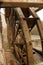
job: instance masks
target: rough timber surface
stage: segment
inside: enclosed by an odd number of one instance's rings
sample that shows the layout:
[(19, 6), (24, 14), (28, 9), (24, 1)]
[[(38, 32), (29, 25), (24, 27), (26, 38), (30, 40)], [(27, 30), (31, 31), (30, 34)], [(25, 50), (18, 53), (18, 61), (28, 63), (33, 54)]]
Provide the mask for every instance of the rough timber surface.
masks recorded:
[(12, 7), (12, 6), (15, 7), (43, 7), (43, 0), (0, 0), (0, 7), (9, 7), (7, 6)]

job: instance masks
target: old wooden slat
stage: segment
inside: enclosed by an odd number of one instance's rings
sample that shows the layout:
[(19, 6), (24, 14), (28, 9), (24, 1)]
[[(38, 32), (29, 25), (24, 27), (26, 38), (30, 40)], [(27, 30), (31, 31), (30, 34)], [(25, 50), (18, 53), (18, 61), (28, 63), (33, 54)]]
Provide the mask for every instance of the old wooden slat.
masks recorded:
[(20, 1), (16, 0), (17, 1), (13, 0), (0, 0), (0, 7), (9, 7), (7, 6), (12, 7), (12, 6), (15, 7), (43, 7), (43, 1), (41, 0), (18, 0)]

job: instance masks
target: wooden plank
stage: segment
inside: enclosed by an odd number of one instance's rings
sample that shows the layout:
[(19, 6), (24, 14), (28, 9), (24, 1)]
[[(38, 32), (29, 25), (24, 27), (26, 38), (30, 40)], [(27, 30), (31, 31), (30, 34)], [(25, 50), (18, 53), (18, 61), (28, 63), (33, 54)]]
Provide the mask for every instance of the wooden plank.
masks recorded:
[[(41, 38), (41, 40), (43, 40), (43, 27), (40, 19), (38, 19), (36, 22), (37, 27)], [(29, 8), (30, 11), (33, 17), (37, 18), (40, 18), (38, 16), (32, 8)], [(42, 53), (43, 51), (43, 41), (40, 42), (42, 42)]]
[(0, 0), (0, 7), (9, 7), (7, 6), (12, 7), (43, 7), (43, 1), (41, 0)]
[[(3, 48), (3, 37), (2, 37), (2, 22), (1, 22), (1, 15), (0, 15), (0, 64), (3, 64), (6, 65), (6, 59), (5, 58), (4, 48)], [(1, 14), (1, 13), (0, 13)]]

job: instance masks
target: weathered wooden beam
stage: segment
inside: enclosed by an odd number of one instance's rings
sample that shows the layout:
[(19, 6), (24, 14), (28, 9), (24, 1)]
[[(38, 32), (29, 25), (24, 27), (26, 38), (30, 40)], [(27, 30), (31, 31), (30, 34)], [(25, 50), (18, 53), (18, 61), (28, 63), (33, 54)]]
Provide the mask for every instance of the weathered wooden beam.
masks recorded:
[[(17, 8), (19, 12), (21, 12), (20, 15), (22, 19), (26, 20), (27, 21), (28, 27), (31, 28), (30, 32), (35, 25), (37, 18), (28, 18), (29, 16), (28, 14), (31, 12), (28, 11), (28, 8)], [(25, 14), (25, 12), (29, 12), (29, 13)], [(16, 18), (19, 20), (19, 17)], [(18, 16), (17, 13), (16, 16)], [(27, 11), (25, 11), (26, 9)], [(24, 10), (25, 12), (23, 12)], [(22, 10), (23, 9), (23, 11)], [(22, 12), (23, 12), (23, 13)]]
[(15, 44), (14, 46), (14, 50), (15, 56), (19, 62), (21, 62), (20, 57), (18, 51), (19, 53), (19, 49)]
[[(28, 10), (28, 8), (21, 8), (22, 11), (25, 17), (29, 17), (31, 14)], [(32, 7), (32, 9), (36, 12), (37, 12), (42, 9), (43, 9), (42, 7), (40, 8), (41, 7), (37, 8)]]
[[(38, 19), (36, 22), (37, 27), (40, 35), (41, 40), (43, 40), (43, 27), (40, 19)], [(34, 12), (36, 11), (32, 10), (32, 8), (29, 8), (30, 12), (31, 13), (33, 17), (38, 18), (39, 18), (38, 15)], [(42, 53), (43, 51), (43, 41), (41, 41), (42, 43)]]
[[(28, 18), (31, 14), (28, 10), (28, 8), (21, 8), (21, 9), (23, 13), (22, 17), (24, 14), (24, 18), (27, 22), (29, 28), (31, 28), (30, 32), (32, 30), (36, 23), (37, 17), (35, 21), (35, 19), (36, 18), (30, 18), (32, 19)], [(34, 20), (30, 20), (33, 19), (34, 19)], [(29, 21), (29, 22), (28, 23), (28, 21)]]
[[(13, 56), (12, 51), (10, 47), (9, 46), (9, 42), (7, 43), (4, 42), (4, 40), (3, 41), (3, 46), (5, 53), (4, 51), (6, 60), (6, 65), (10, 65), (8, 64), (12, 65), (10, 64), (15, 65), (17, 65), (16, 60), (14, 57), (14, 54)], [(2, 25), (2, 34), (4, 30), (5, 33), (3, 34), (3, 39), (4, 39), (4, 35), (6, 33), (3, 26), (3, 22)], [(6, 19), (3, 20), (2, 20), (3, 19), (2, 16), (3, 14), (1, 14), (1, 18), (2, 21), (0, 22), (2, 22)], [(3, 16), (3, 17), (4, 17), (5, 16)], [(8, 39), (9, 39), (9, 38), (8, 37)], [(7, 42), (7, 41), (6, 40), (6, 42)]]
[(6, 60), (4, 51), (3, 44), (3, 40), (2, 31), (2, 27), (1, 16), (1, 12), (0, 15), (0, 63), (6, 65)]
[[(24, 34), (26, 42), (27, 51), (27, 55), (28, 59), (27, 59), (29, 63), (29, 64), (33, 63), (33, 59), (32, 48), (31, 40), (29, 30), (27, 26), (27, 24), (25, 20), (21, 20), (23, 21), (21, 23)], [(25, 22), (25, 23), (24, 24), (24, 22)], [(27, 34), (27, 35), (26, 36), (26, 34)], [(30, 48), (31, 48), (31, 49), (30, 50)], [(29, 51), (29, 52), (28, 53), (28, 51)]]
[(9, 7), (7, 6), (12, 7), (43, 7), (43, 1), (41, 0), (27, 0), (29, 1), (26, 0), (22, 0), (24, 1), (20, 0), (21, 1), (15, 0), (17, 1), (13, 0), (12, 1), (8, 0), (0, 0), (0, 7)]
[(27, 64), (30, 65), (34, 62), (32, 49), (31, 39), (29, 30), (27, 24), (27, 22), (25, 20), (21, 19), (21, 17), (19, 15), (20, 15), (17, 9), (16, 8), (16, 12), (18, 13), (19, 18), (20, 17), (20, 21), (21, 25), (24, 35), (26, 43), (27, 53)]
[[(28, 8), (21, 8), (22, 11), (25, 17), (29, 17), (31, 14), (28, 10)], [(42, 9), (43, 8), (38, 7), (40, 8), (36, 8), (32, 7), (32, 9), (36, 12)]]
[(7, 33), (8, 41), (10, 46), (9, 46), (10, 48), (13, 43), (14, 33), (15, 35), (14, 31), (15, 33), (15, 27), (14, 29), (15, 23), (14, 25), (15, 20), (14, 22), (15, 17), (13, 11), (13, 9), (11, 8), (5, 8), (5, 14), (7, 26)]
[[(20, 47), (19, 50), (19, 55), (21, 56), (21, 60), (23, 60), (24, 64), (28, 65), (27, 64), (27, 60), (26, 62), (27, 58), (25, 61), (25, 58), (23, 56), (23, 52), (22, 54)], [(25, 52), (24, 51), (24, 53), (25, 53)]]
[(27, 60), (26, 62), (23, 56), (23, 53), (22, 53), (20, 48), (18, 44), (18, 46), (16, 45), (14, 45), (15, 55), (19, 62), (22, 64), (22, 59), (26, 65), (27, 63), (26, 64)]
[[(10, 26), (8, 23), (9, 22), (8, 19), (6, 19), (7, 23), (7, 33), (8, 42), (8, 46), (9, 47), (5, 48), (5, 52), (7, 65), (9, 64), (13, 65), (17, 65), (16, 60), (16, 59), (12, 53), (11, 45), (11, 41), (12, 43), (10, 32), (11, 34), (11, 30), (9, 30), (9, 26)], [(7, 44), (6, 43), (6, 45), (7, 45)]]
[(15, 28), (16, 24), (15, 17), (15, 13), (12, 7), (11, 10), (11, 11), (9, 19), (9, 23), (12, 36), (12, 45), (13, 45), (15, 38)]

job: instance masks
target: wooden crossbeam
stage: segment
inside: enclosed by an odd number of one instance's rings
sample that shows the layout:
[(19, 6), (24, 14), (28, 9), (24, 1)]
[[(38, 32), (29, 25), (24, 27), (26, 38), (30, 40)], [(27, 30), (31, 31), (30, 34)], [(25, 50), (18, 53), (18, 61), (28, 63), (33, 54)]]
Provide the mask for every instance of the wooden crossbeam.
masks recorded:
[(9, 7), (7, 6), (12, 7), (43, 7), (43, 0), (0, 0), (0, 7)]
[(1, 16), (1, 12), (0, 14), (0, 60), (1, 64), (7, 65), (6, 64), (6, 60), (4, 52), (3, 43), (2, 31), (2, 27)]

